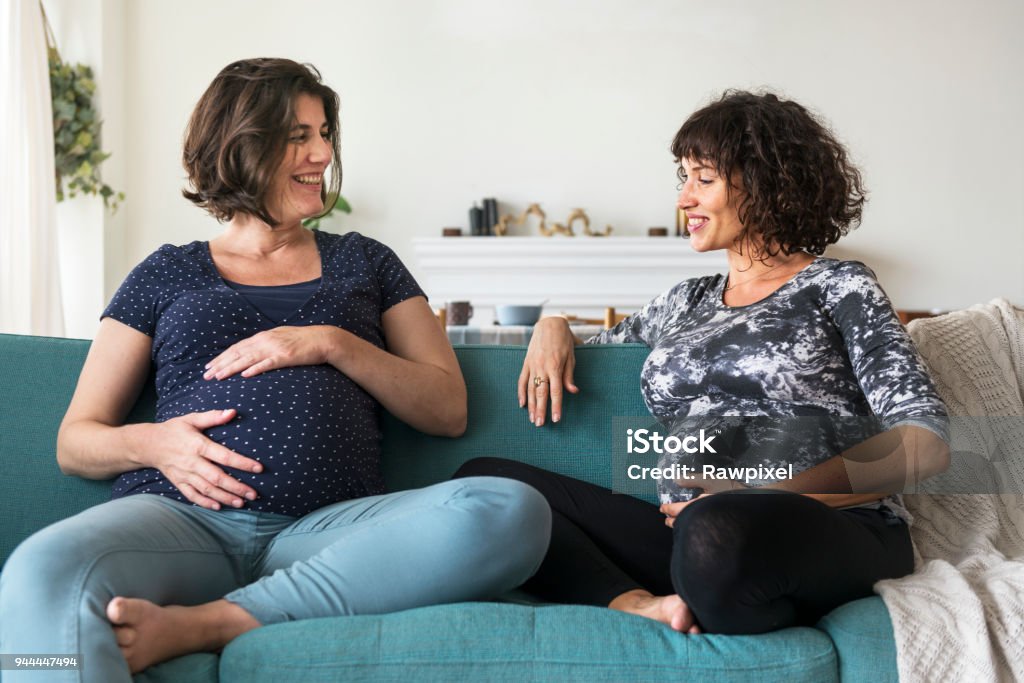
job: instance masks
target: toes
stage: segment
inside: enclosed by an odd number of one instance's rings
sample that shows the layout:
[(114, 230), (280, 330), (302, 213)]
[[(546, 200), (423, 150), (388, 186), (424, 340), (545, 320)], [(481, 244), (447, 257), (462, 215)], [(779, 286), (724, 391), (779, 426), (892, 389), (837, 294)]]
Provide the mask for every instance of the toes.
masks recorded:
[(670, 625), (673, 630), (681, 632), (684, 630), (685, 626), (684, 620), (684, 616), (677, 612), (672, 615), (670, 621)]
[(125, 619), (124, 610), (125, 599), (119, 597), (115, 597), (107, 604), (106, 613), (109, 621), (114, 624), (123, 624)]
[(673, 611), (670, 621), (670, 627), (679, 632), (690, 631), (694, 626), (694, 620), (691, 612), (686, 604), (680, 601), (680, 603)]
[(119, 596), (113, 598), (107, 605), (106, 613), (109, 621), (116, 626), (136, 625), (145, 619), (147, 612), (147, 608), (150, 603), (144, 600), (127, 598)]
[(118, 646), (123, 648), (131, 646), (135, 641), (137, 637), (137, 632), (134, 628), (128, 627), (114, 627), (115, 635)]

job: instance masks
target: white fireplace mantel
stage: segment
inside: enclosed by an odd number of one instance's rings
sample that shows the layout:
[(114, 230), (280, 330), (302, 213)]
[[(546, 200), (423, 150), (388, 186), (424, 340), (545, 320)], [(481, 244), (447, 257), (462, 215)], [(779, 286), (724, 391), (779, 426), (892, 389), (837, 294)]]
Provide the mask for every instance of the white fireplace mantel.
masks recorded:
[(446, 237), (413, 239), (422, 283), (436, 308), (448, 301), (469, 300), (476, 310), (473, 324), (488, 324), (492, 319), (495, 304), (539, 304), (546, 299), (545, 312), (565, 312), (590, 317), (601, 317), (606, 307), (611, 306), (622, 312), (634, 311), (658, 294), (684, 279), (728, 270), (723, 252), (695, 253), (687, 240), (669, 237), (551, 237)]

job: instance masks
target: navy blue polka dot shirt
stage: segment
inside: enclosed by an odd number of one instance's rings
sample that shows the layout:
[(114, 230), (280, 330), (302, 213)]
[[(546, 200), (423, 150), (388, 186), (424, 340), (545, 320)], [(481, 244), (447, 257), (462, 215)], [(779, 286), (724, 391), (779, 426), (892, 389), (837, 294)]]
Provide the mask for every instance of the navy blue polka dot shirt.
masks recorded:
[[(232, 408), (239, 414), (231, 422), (204, 432), (214, 441), (262, 463), (264, 470), (258, 474), (225, 468), (230, 475), (255, 488), (259, 497), (244, 507), (298, 517), (331, 503), (384, 492), (380, 466), (379, 404), (355, 382), (330, 365), (286, 367), (244, 379), (239, 373), (221, 381), (203, 379), (204, 365), (233, 344), (276, 326), (336, 325), (381, 348), (385, 348), (380, 314), (408, 298), (425, 294), (395, 254), (383, 244), (354, 232), (340, 235), (316, 231), (316, 242), (322, 265), (322, 280), (314, 294), (278, 323), (269, 319), (223, 280), (214, 265), (207, 242), (196, 241), (183, 246), (163, 245), (130, 273), (103, 314), (153, 337), (152, 359), (156, 368), (157, 422), (195, 412)], [(188, 501), (156, 468), (146, 468), (122, 474), (113, 485), (113, 498), (145, 492)]]

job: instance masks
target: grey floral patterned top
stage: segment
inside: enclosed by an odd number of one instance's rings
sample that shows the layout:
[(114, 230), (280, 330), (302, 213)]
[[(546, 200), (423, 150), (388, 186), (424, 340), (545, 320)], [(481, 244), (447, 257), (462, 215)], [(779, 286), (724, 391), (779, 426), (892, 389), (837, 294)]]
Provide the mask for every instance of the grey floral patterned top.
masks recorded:
[[(587, 343), (642, 343), (652, 348), (641, 373), (641, 388), (649, 411), (671, 435), (693, 434), (698, 427), (722, 436), (716, 454), (667, 456), (672, 463), (785, 467), (792, 463), (794, 474), (825, 461), (869, 437), (897, 425), (912, 424), (928, 428), (947, 440), (946, 411), (924, 366), (873, 272), (861, 262), (818, 258), (770, 296), (749, 306), (731, 307), (722, 303), (727, 276), (717, 275), (685, 280), (662, 294), (616, 326), (590, 339)], [(687, 500), (698, 492), (665, 480), (659, 491), (662, 502)], [(904, 519), (910, 519), (897, 495), (872, 505)], [(768, 481), (749, 481), (754, 486)]]

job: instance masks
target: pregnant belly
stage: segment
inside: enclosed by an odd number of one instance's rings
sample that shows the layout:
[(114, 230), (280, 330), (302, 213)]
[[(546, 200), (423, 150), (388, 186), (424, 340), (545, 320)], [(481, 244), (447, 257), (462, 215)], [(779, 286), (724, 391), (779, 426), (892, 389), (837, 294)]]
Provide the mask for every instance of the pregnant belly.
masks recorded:
[(225, 425), (206, 430), (210, 438), (232, 450), (260, 461), (269, 468), (288, 463), (309, 467), (322, 466), (345, 453), (357, 457), (376, 453), (379, 436), (377, 402), (349, 378), (331, 366), (319, 365), (284, 368), (247, 378), (236, 375), (221, 381), (199, 379), (179, 388), (172, 399), (160, 402), (157, 420), (162, 421), (190, 413), (234, 408), (238, 415)]

